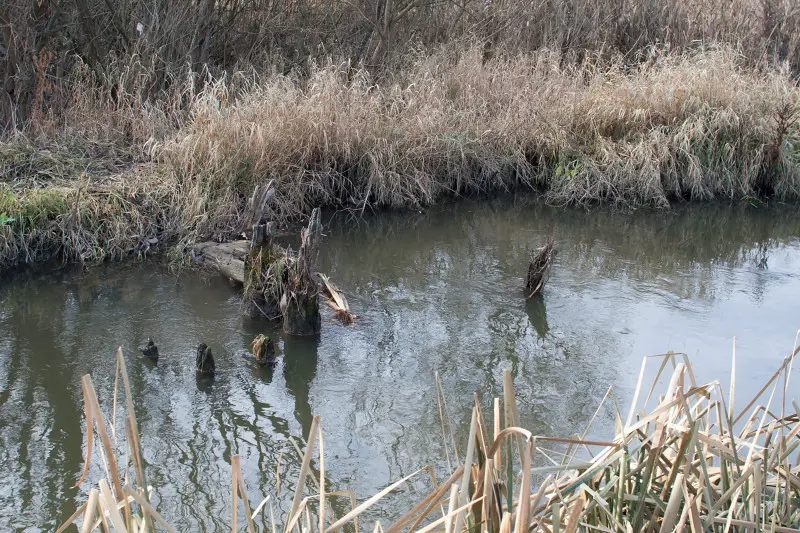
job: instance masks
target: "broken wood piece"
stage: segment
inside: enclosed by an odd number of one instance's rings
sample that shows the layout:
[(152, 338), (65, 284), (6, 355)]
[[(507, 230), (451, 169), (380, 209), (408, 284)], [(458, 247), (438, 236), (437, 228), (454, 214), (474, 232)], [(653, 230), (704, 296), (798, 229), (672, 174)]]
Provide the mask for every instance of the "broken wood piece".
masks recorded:
[(248, 201), (241, 229), (243, 231), (255, 225), (259, 225), (264, 216), (269, 200), (274, 196), (275, 192), (272, 179), (269, 182), (256, 185), (251, 196)]
[(277, 356), (276, 358), (274, 343), (270, 337), (263, 334), (259, 334), (254, 339), (251, 345), (251, 350), (256, 360), (260, 366), (264, 366), (268, 364), (274, 365), (277, 361)]
[(334, 310), (334, 316), (346, 324), (352, 324), (358, 316), (350, 311), (349, 304), (345, 296), (336, 286), (332, 284), (328, 276), (324, 274), (320, 273), (318, 275), (323, 284), (328, 297), (325, 303)]

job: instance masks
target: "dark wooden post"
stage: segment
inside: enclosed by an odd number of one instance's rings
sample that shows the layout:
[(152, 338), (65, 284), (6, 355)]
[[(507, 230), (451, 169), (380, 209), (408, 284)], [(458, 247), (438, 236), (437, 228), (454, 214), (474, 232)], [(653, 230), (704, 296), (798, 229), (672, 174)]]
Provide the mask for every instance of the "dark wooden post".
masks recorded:
[(550, 269), (552, 265), (554, 252), (554, 237), (551, 237), (547, 243), (532, 254), (526, 277), (526, 293), (529, 298), (540, 293), (549, 276)]
[(303, 231), (301, 237), (301, 244), (297, 259), (292, 265), (289, 274), (289, 278), (282, 299), (284, 332), (291, 335), (305, 336), (319, 334), (321, 327), (321, 319), (319, 309), (318, 287), (313, 275), (313, 270), (317, 257), (322, 234), (321, 215), (319, 208), (315, 208), (312, 212), (308, 226)]
[(211, 349), (204, 343), (202, 343), (198, 346), (196, 358), (196, 371), (198, 375), (211, 376), (215, 374), (215, 363)]
[(246, 258), (244, 267), (245, 275), (243, 303), (243, 309), (246, 316), (255, 317), (278, 318), (280, 314), (279, 304), (280, 294), (267, 294), (265, 287), (265, 278), (266, 271), (280, 253), (275, 251), (272, 240), (278, 226), (273, 222), (265, 224), (257, 224), (252, 227), (251, 245)]
[(159, 356), (159, 351), (152, 338), (148, 338), (148, 342), (144, 347), (140, 348), (140, 350), (144, 356), (154, 362), (158, 362)]

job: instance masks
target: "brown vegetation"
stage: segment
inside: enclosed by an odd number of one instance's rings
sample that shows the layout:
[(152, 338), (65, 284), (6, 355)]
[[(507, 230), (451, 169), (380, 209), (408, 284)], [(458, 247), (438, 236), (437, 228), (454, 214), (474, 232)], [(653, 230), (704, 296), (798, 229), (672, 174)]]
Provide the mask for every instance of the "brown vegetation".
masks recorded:
[[(431, 477), (431, 492), (415, 504), (404, 502), (409, 510), (387, 528), (378, 523), (368, 529), (390, 532), (445, 532), (484, 531), (489, 533), (556, 532), (606, 532), (795, 531), (800, 518), (797, 502), (800, 495), (799, 468), (792, 461), (800, 444), (800, 420), (788, 386), (797, 347), (742, 411), (735, 408), (736, 351), (728, 395), (719, 381), (698, 383), (686, 355), (670, 353), (645, 359), (627, 419), (616, 409), (613, 436), (609, 441), (587, 438), (598, 411), (583, 434), (566, 437), (535, 435), (520, 427), (511, 370), (504, 371), (502, 398), (497, 396), (486, 411), (476, 396), (466, 445), (459, 454), (437, 379), (437, 398), (442, 421), (442, 437), (450, 463), (450, 442), (455, 460), (439, 480), (430, 466), (422, 468), (358, 504), (352, 491), (331, 491), (326, 472), (323, 432), (319, 415), (313, 418), (304, 452), (295, 444), (301, 466), (298, 478), (278, 486), (252, 511), (238, 456), (232, 456), (232, 530), (236, 532), (240, 498), (247, 532), (303, 529), (318, 533), (338, 531), (347, 524), (357, 533), (359, 516), (412, 478)], [(118, 373), (122, 375), (126, 419), (124, 444), (117, 425), (107, 425), (89, 375), (82, 377), (86, 416), (86, 465), (77, 486), (81, 484), (94, 457), (92, 445), (96, 431), (101, 443), (98, 451), (107, 466), (106, 477), (93, 482), (86, 500), (58, 531), (62, 532), (80, 518), (82, 531), (150, 532), (158, 528), (174, 531), (149, 501), (145, 469), (124, 358), (118, 349)], [(660, 364), (650, 388), (642, 382), (648, 362)], [(275, 503), (293, 494), (290, 512), (276, 512)], [(351, 511), (331, 503), (349, 495)], [(658, 381), (670, 367), (673, 373), (666, 388)], [(116, 420), (116, 378), (111, 420)], [(616, 406), (611, 388), (604, 400)]]
[(224, 240), (250, 227), (252, 197), (272, 180), (276, 192), (264, 217), (279, 222), (302, 219), (317, 205), (355, 210), (430, 205), (444, 197), (513, 189), (536, 190), (560, 205), (603, 201), (632, 206), (665, 206), (674, 199), (702, 200), (765, 197), (794, 201), (800, 197), (800, 135), (796, 73), (800, 72), (800, 7), (782, 0), (703, 2), (528, 2), (523, 0), (443, 2), (415, 0), (175, 2), (106, 1), (30, 2), (15, 0), (0, 7), (0, 109), (6, 125), (0, 144), (0, 267), (55, 257), (83, 261), (150, 253), (178, 242), (176, 257), (182, 257), (195, 240)]
[(587, 56), (621, 54), (633, 61), (654, 42), (678, 53), (697, 48), (698, 43), (724, 43), (736, 46), (748, 61), (786, 61), (796, 73), (800, 65), (800, 7), (793, 0), (661, 0), (645, 2), (630, 0), (462, 0), (450, 2), (431, 0), (168, 0), (78, 0), (66, 2), (58, 0), (7, 0), (0, 9), (0, 120), (19, 128), (31, 120), (38, 122), (54, 110), (57, 115), (76, 103), (74, 89), (88, 79), (107, 90), (105, 96), (123, 107), (132, 95), (137, 102), (171, 99), (189, 72), (196, 82), (233, 70), (245, 70), (250, 65), (260, 71), (311, 73), (314, 64), (332, 57), (377, 71), (396, 68), (410, 51), (429, 51), (444, 44), (462, 49), (467, 42), (479, 44), (484, 58), (548, 49), (557, 53), (563, 62), (580, 62)]

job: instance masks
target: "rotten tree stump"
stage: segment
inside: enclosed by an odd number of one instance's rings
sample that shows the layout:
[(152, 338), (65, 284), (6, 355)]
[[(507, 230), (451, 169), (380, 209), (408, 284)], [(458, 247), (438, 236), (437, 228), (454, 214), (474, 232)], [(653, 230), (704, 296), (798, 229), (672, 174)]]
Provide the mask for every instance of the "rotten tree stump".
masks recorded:
[(282, 315), (279, 304), (282, 294), (286, 276), (286, 264), (289, 260), (286, 251), (273, 243), (273, 237), (277, 230), (276, 223), (253, 225), (251, 243), (245, 262), (245, 277), (243, 301), (244, 315), (251, 317), (264, 317), (270, 319), (278, 318)]
[(159, 351), (152, 338), (148, 338), (148, 342), (144, 347), (140, 348), (141, 353), (148, 359), (152, 361), (157, 363), (159, 358)]
[(526, 277), (526, 293), (529, 298), (540, 293), (549, 276), (550, 269), (552, 265), (554, 252), (554, 236), (545, 245), (531, 254), (531, 258)]
[(212, 376), (215, 372), (215, 361), (211, 349), (204, 343), (200, 343), (197, 349), (196, 362), (196, 371), (198, 375), (205, 376)]
[(288, 278), (281, 302), (281, 307), (283, 311), (283, 331), (289, 335), (306, 336), (319, 334), (321, 327), (321, 318), (319, 308), (319, 288), (312, 274), (317, 257), (322, 234), (321, 214), (319, 208), (315, 208), (312, 212), (307, 228), (302, 231), (301, 238), (301, 244), (297, 258), (289, 267)]
[(273, 365), (277, 363), (277, 359), (275, 353), (274, 343), (270, 337), (266, 335), (260, 334), (253, 341), (251, 347), (252, 352), (256, 360), (260, 366)]

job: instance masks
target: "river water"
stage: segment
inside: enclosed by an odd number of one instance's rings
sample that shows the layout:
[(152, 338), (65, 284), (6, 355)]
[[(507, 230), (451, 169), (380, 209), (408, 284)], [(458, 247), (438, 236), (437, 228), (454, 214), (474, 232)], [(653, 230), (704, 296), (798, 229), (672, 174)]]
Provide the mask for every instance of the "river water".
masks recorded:
[[(385, 213), (363, 219), (340, 214), (329, 219), (319, 264), (348, 295), (353, 310), (362, 316), (355, 326), (340, 325), (324, 310), (322, 335), (314, 340), (285, 339), (268, 324), (240, 317), (238, 292), (228, 282), (187, 273), (177, 277), (155, 264), (105, 266), (9, 276), (0, 285), (0, 531), (52, 531), (84, 501), (90, 483), (72, 488), (82, 468), (83, 423), (80, 377), (91, 372), (103, 409), (110, 413), (116, 346), (122, 346), (131, 376), (149, 479), (157, 507), (179, 531), (229, 531), (231, 454), (239, 454), (251, 499), (258, 501), (274, 489), (276, 464), (288, 437), (306, 434), (313, 414), (321, 415), (325, 434), (326, 476), (333, 489), (352, 488), (361, 499), (423, 465), (447, 466), (434, 390), (438, 370), (462, 448), (475, 391), (485, 406), (500, 390), (504, 368), (515, 374), (522, 424), (536, 433), (565, 437), (583, 430), (610, 385), (623, 408), (630, 400), (643, 356), (674, 350), (689, 354), (700, 382), (719, 378), (727, 390), (733, 337), (737, 336), (737, 404), (744, 405), (791, 350), (800, 322), (800, 219), (795, 207), (757, 208), (703, 205), (629, 214), (605, 209), (582, 211), (551, 208), (531, 201), (506, 199), (478, 202), (465, 201), (422, 213)], [(529, 251), (552, 235), (556, 236), (558, 255), (543, 297), (526, 302), (521, 291)], [(259, 369), (247, 355), (252, 338), (263, 331), (277, 336), (281, 361), (275, 369)], [(429, 487), (423, 480), (405, 487), (370, 515), (388, 521), (407, 503), (422, 496)], [(201, 340), (214, 350), (219, 375), (211, 382), (195, 379), (194, 350)], [(144, 363), (136, 348), (150, 337), (158, 344), (162, 356), (157, 365)], [(283, 457), (283, 479), (297, 469), (298, 458), (287, 451)], [(613, 411), (602, 409), (596, 434), (613, 425)], [(88, 478), (95, 483), (102, 473), (95, 461)]]

